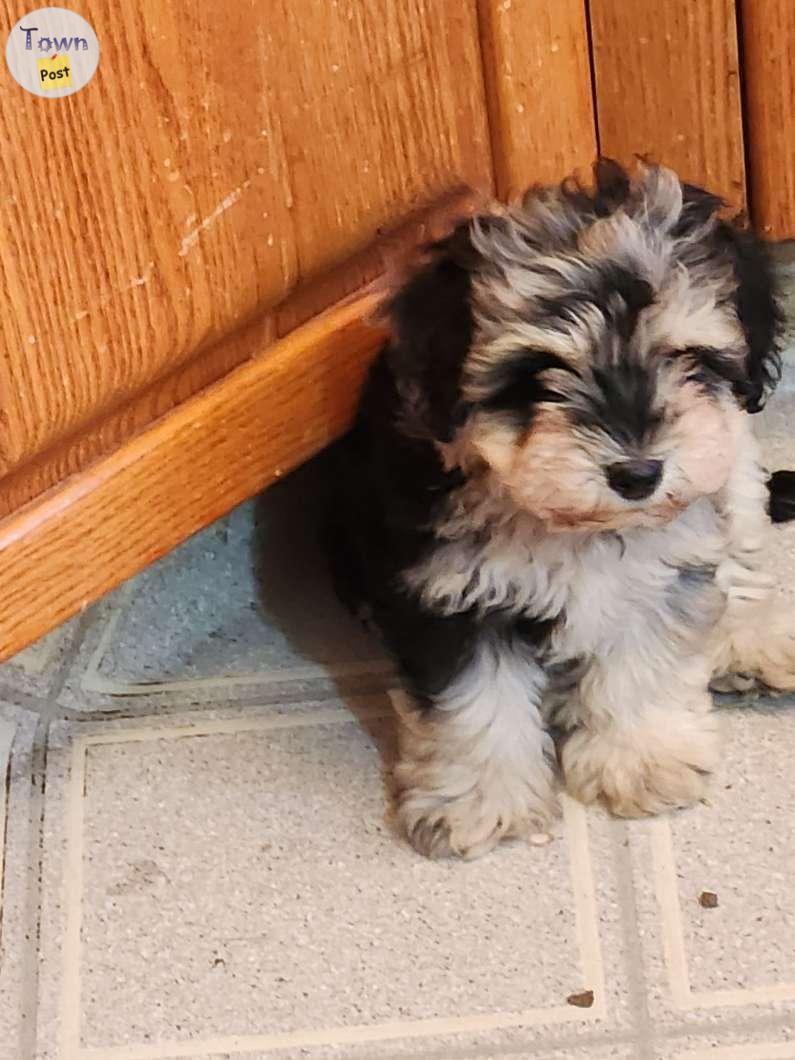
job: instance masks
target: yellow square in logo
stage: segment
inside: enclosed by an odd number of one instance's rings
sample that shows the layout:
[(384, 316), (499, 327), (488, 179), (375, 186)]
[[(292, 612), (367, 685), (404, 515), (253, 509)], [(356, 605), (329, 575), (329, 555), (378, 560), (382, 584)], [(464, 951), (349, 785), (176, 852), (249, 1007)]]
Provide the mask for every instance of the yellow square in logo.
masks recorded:
[(37, 59), (40, 87), (45, 90), (50, 90), (68, 87), (72, 86), (72, 64), (70, 56), (66, 54), (57, 54), (45, 59)]

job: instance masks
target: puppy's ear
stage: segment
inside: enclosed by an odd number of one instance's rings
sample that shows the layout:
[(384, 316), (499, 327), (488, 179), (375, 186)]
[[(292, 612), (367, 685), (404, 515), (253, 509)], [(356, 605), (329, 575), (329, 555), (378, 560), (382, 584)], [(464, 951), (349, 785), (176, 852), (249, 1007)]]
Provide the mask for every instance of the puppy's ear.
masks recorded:
[(429, 258), (392, 298), (387, 308), (392, 328), (392, 337), (387, 355), (388, 363), (404, 403), (411, 403), (411, 417), (420, 429), (439, 441), (449, 441), (465, 413), (460, 391), (462, 365), (472, 342), (471, 274), (478, 255), (471, 242), (470, 222), (462, 222), (450, 236), (429, 248)]
[(679, 238), (689, 236), (709, 222), (711, 218), (715, 217), (725, 204), (721, 198), (697, 186), (682, 182), (682, 209), (678, 220), (672, 232), (673, 236)]
[(608, 216), (627, 203), (631, 194), (631, 182), (627, 171), (615, 160), (606, 156), (600, 156), (595, 163), (593, 168), (595, 188), (593, 195), (594, 210), (597, 216), (601, 217)]
[(745, 379), (735, 386), (735, 391), (741, 403), (750, 414), (760, 411), (768, 394), (774, 389), (780, 378), (782, 370), (778, 342), (783, 323), (783, 315), (778, 302), (772, 265), (766, 246), (748, 229), (742, 229), (730, 222), (719, 222), (716, 232), (717, 241), (732, 262), (737, 283), (735, 298), (737, 314), (745, 335), (748, 351), (745, 367)]
[(745, 335), (748, 351), (743, 376), (734, 383), (734, 393), (747, 412), (758, 412), (763, 406), (765, 397), (776, 386), (781, 374), (781, 363), (777, 342), (784, 320), (777, 300), (772, 266), (766, 247), (749, 228), (742, 227), (737, 219), (730, 221), (716, 219), (725, 202), (720, 198), (693, 185), (682, 183), (683, 203), (681, 214), (672, 234), (676, 238), (701, 237), (707, 231), (719, 256), (729, 259), (735, 275), (736, 289), (734, 298), (737, 315)]

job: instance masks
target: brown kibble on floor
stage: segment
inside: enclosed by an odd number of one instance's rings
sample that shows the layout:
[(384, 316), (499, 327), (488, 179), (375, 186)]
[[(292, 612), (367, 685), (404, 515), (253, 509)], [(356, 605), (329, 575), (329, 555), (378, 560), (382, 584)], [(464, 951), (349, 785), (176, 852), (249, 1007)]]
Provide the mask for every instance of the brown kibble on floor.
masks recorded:
[(582, 1008), (589, 1008), (593, 1005), (594, 999), (594, 994), (593, 990), (588, 990), (578, 993), (573, 993), (567, 997), (567, 1004)]
[(718, 907), (718, 895), (714, 892), (705, 890), (700, 893), (698, 900), (700, 905), (704, 908), (710, 909)]

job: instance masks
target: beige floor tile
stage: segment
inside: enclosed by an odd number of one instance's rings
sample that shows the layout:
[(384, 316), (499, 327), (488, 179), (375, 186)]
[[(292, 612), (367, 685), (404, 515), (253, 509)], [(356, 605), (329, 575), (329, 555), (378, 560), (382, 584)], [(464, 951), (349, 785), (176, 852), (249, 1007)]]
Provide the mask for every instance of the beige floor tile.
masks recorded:
[(31, 749), (36, 720), (33, 716), (12, 706), (0, 703), (0, 1060), (22, 1060), (28, 1037), (28, 1028), (34, 1012), (35, 996), (25, 990), (25, 972), (32, 950), (28, 898), (30, 769)]
[[(772, 1025), (790, 1012), (795, 1020), (795, 909), (792, 902), (792, 881), (795, 876), (795, 850), (792, 840), (792, 808), (795, 796), (792, 750), (795, 745), (795, 710), (736, 709), (725, 712), (729, 739), (724, 764), (711, 792), (709, 804), (666, 818), (631, 824), (635, 878), (652, 1020), (663, 1027), (701, 1019), (716, 1022), (769, 1015)], [(717, 895), (717, 906), (705, 908), (700, 898), (705, 891)]]
[(795, 1037), (792, 1031), (778, 1030), (766, 1036), (739, 1031), (703, 1036), (691, 1036), (669, 1040), (657, 1047), (654, 1060), (795, 1060)]
[[(631, 1027), (614, 867), (615, 825), (568, 802), (560, 837), (544, 848), (515, 845), (475, 864), (424, 861), (394, 834), (388, 816), (381, 754), (390, 755), (391, 719), (355, 719), (344, 708), (322, 706), (281, 712), (266, 711), (157, 727), (142, 723), (70, 727), (56, 731), (49, 757), (39, 1056), (102, 1060), (206, 1055), (388, 1056), (404, 1041), (418, 1054), (482, 1043), (503, 1048), (540, 1037), (626, 1031)], [(590, 1010), (566, 1004), (567, 996), (590, 988), (596, 995)], [(378, 715), (387, 709), (384, 699), (371, 707)]]

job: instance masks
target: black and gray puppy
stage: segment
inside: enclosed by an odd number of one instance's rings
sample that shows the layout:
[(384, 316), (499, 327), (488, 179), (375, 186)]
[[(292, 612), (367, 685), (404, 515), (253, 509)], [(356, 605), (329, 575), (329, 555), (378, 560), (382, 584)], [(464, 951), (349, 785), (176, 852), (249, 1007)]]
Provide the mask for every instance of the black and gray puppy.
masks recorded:
[(501, 840), (543, 827), (551, 810), (556, 749), (567, 790), (587, 803), (600, 797), (620, 816), (644, 815), (697, 801), (720, 758), (720, 739), (709, 691), (710, 680), (746, 686), (751, 677), (777, 689), (795, 689), (795, 622), (769, 612), (769, 580), (759, 569), (769, 527), (767, 483), (749, 421), (781, 374), (776, 342), (779, 320), (766, 253), (753, 236), (719, 217), (721, 201), (661, 167), (643, 165), (631, 179), (616, 163), (601, 161), (592, 193), (571, 182), (555, 189), (533, 190), (519, 208), (496, 208), (459, 225), (390, 300), (391, 339), (374, 367), (355, 427), (346, 442), (332, 549), (339, 590), (353, 606), (366, 602), (402, 668), (413, 703), (401, 716), (400, 814), (410, 840), (423, 854), (477, 856)]

